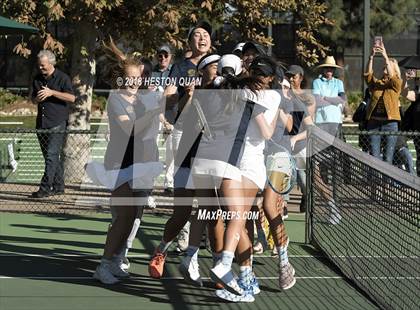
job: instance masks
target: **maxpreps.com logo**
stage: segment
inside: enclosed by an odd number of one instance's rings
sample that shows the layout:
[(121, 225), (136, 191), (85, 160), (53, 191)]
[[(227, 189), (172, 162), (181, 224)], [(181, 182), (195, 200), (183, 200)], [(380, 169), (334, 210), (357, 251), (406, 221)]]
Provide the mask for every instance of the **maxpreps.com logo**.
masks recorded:
[(242, 212), (238, 211), (226, 211), (221, 209), (213, 210), (199, 209), (198, 212), (197, 219), (200, 220), (216, 220), (220, 218), (220, 219), (225, 220), (231, 220), (235, 219), (238, 220), (242, 218), (242, 219), (247, 220), (257, 220), (259, 215), (258, 211), (246, 211)]

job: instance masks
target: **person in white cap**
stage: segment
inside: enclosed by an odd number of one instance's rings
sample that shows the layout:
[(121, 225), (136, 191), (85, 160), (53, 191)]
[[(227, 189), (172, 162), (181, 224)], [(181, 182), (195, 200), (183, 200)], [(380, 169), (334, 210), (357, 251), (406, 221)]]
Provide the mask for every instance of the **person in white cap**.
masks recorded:
[[(195, 188), (220, 189), (225, 209), (238, 215), (228, 221), (224, 237), (223, 250), (216, 264), (211, 270), (211, 276), (212, 280), (223, 285), (224, 289), (217, 290), (216, 294), (219, 298), (235, 302), (254, 302), (254, 295), (260, 292), (255, 276), (252, 271), (251, 256), (251, 244), (245, 229), (245, 219), (242, 215), (250, 209), (258, 188), (262, 189), (265, 184), (266, 176), (263, 156), (264, 140), (272, 135), (277, 117), (277, 111), (280, 100), (279, 92), (267, 90), (274, 78), (276, 63), (266, 57), (255, 59), (251, 68), (252, 77), (236, 79), (234, 74), (242, 70), (235, 70), (235, 58), (239, 64), (240, 59), (233, 55), (228, 62), (233, 65), (221, 68), (226, 77), (220, 86), (226, 89), (226, 99), (221, 92), (219, 115), (215, 113), (213, 118), (208, 120), (209, 127), (213, 129), (214, 135), (212, 139), (203, 136), (192, 166), (192, 171)], [(233, 257), (236, 250), (238, 254), (237, 258), (240, 265), (240, 280), (236, 280), (231, 268)], [(209, 106), (214, 106), (218, 102), (215, 96)], [(219, 62), (219, 67), (224, 61), (224, 56)], [(288, 267), (283, 271), (288, 272), (293, 270)]]
[[(197, 68), (202, 78), (202, 85), (196, 88), (192, 101), (189, 107), (187, 118), (189, 122), (184, 122), (183, 134), (177, 156), (176, 163), (180, 157), (184, 161), (180, 165), (191, 167), (192, 162), (200, 145), (204, 135), (212, 134), (207, 131), (209, 131), (207, 119), (213, 119), (210, 115), (214, 115), (217, 109), (214, 99), (217, 95), (211, 90), (215, 88), (214, 81), (217, 76), (218, 63), (221, 57), (216, 54), (208, 54), (202, 58), (198, 64)], [(186, 251), (186, 257), (179, 266), (181, 273), (188, 282), (196, 286), (202, 286), (202, 281), (199, 273), (198, 264), (198, 252), (204, 228), (207, 222), (199, 220), (194, 216), (192, 220), (188, 243), (188, 247)], [(210, 243), (213, 251), (220, 251), (223, 246), (223, 242), (219, 238), (219, 244), (215, 244), (214, 235), (216, 229), (223, 230), (223, 222), (218, 227), (216, 222), (209, 223), (209, 233)], [(196, 196), (208, 197), (210, 194), (196, 191), (193, 182), (189, 182), (188, 188), (192, 190)], [(205, 206), (198, 205), (200, 209), (205, 208)], [(199, 205), (202, 200), (198, 197)]]

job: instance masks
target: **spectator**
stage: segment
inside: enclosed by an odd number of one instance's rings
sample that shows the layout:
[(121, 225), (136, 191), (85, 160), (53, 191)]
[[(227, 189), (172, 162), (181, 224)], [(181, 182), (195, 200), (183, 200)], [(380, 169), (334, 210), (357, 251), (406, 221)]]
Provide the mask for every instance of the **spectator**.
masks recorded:
[(297, 65), (291, 65), (286, 72), (286, 75), (290, 81), (291, 89), (290, 95), (293, 102), (293, 107), (292, 116), (293, 120), (290, 140), (291, 144), (292, 154), (295, 158), (297, 171), (297, 181), (303, 195), (300, 204), (300, 212), (306, 212), (306, 202), (305, 198), (306, 194), (306, 175), (305, 171), (306, 167), (306, 149), (307, 127), (313, 124), (313, 117), (315, 113), (315, 100), (311, 93), (310, 95), (302, 89), (302, 84), (304, 80), (304, 72), (303, 68)]
[(316, 109), (315, 122), (317, 126), (335, 137), (342, 137), (342, 113), (347, 100), (345, 94), (343, 82), (341, 80), (334, 77), (335, 69), (339, 68), (343, 68), (337, 65), (333, 56), (328, 56), (323, 63), (316, 68), (322, 69), (322, 73), (318, 78), (313, 81), (313, 91), (316, 101)]
[[(354, 113), (352, 118), (353, 122), (358, 123), (358, 128), (361, 132), (366, 130), (366, 114), (367, 106), (369, 105), (371, 96), (369, 89), (370, 88), (366, 88), (365, 90), (363, 99)], [(369, 136), (365, 134), (359, 134), (359, 142), (358, 144), (360, 148), (361, 148), (363, 152), (369, 152)]]
[[(416, 76), (416, 70), (412, 69), (408, 69), (404, 75), (403, 88), (402, 95), (408, 99), (411, 103), (411, 104), (405, 113), (402, 122), (402, 131), (413, 131), (420, 132), (420, 78)], [(417, 158), (416, 163), (417, 176), (420, 176), (420, 136), (414, 136), (414, 144)], [(407, 80), (414, 80), (414, 90), (410, 90), (407, 83)]]
[(38, 60), (38, 66), (40, 73), (35, 77), (32, 87), (32, 102), (38, 105), (38, 112), (36, 120), (36, 129), (49, 129), (49, 132), (42, 132), (37, 134), (41, 149), (45, 162), (45, 168), (41, 183), (38, 191), (32, 193), (32, 198), (43, 198), (52, 195), (56, 195), (63, 194), (65, 186), (63, 172), (63, 164), (61, 154), (65, 138), (65, 132), (69, 115), (69, 107), (68, 103), (75, 103), (75, 98), (70, 77), (55, 67), (56, 61), (55, 55), (50, 50), (41, 50), (37, 56)]
[[(171, 61), (172, 63), (172, 56), (173, 56), (171, 48), (167, 45), (166, 44), (161, 46), (157, 49), (156, 59), (157, 57), (157, 63), (155, 67), (153, 68), (152, 77), (162, 80), (168, 77), (172, 66)], [(164, 87), (160, 86), (159, 91), (163, 91)]]
[[(366, 116), (367, 124), (367, 130), (372, 131), (398, 131), (398, 123), (401, 119), (399, 111), (399, 98), (401, 91), (402, 82), (400, 70), (397, 61), (389, 58), (383, 45), (373, 47), (367, 66), (367, 71), (364, 75), (372, 96), (370, 104), (368, 107)], [(394, 135), (387, 135), (385, 143), (384, 160), (392, 165), (397, 137)], [(384, 59), (385, 65), (382, 79), (375, 78), (373, 74), (373, 59), (376, 53), (380, 53)], [(370, 135), (370, 151), (373, 156), (380, 158), (381, 142), (381, 135)]]
[(249, 72), (249, 67), (252, 62), (257, 56), (262, 55), (264, 55), (263, 56), (267, 54), (263, 47), (260, 45), (253, 42), (247, 42), (242, 46), (242, 50), (243, 70), (245, 72)]
[(413, 175), (415, 175), (413, 160), (410, 152), (408, 146), (407, 142), (408, 138), (405, 136), (398, 136), (397, 138), (394, 157), (393, 164)]
[[(173, 170), (174, 166), (173, 159), (173, 134), (172, 136), (173, 125), (167, 119), (171, 119), (171, 115), (167, 115), (172, 111), (166, 111), (164, 115), (163, 112), (159, 117), (160, 122), (165, 133), (165, 143), (166, 153), (165, 160), (166, 168), (164, 184), (165, 190), (171, 192), (173, 185)], [(173, 54), (171, 48), (166, 44), (161, 46), (157, 49), (157, 53), (156, 57), (158, 62), (154, 69), (152, 73), (152, 77), (160, 79), (161, 81), (168, 78), (172, 65), (171, 65)], [(156, 90), (164, 92), (164, 86), (158, 86)], [(167, 85), (161, 82), (160, 84)]]

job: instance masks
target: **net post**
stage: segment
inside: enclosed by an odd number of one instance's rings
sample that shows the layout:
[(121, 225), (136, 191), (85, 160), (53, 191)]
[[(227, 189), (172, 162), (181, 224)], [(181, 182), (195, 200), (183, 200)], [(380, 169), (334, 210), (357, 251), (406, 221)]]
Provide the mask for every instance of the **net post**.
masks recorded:
[(307, 140), (306, 163), (306, 191), (305, 195), (306, 205), (305, 221), (306, 225), (305, 226), (305, 244), (312, 243), (312, 204), (313, 206), (312, 197), (313, 176), (312, 174), (313, 170), (312, 159), (313, 145), (312, 137), (313, 125), (307, 128)]

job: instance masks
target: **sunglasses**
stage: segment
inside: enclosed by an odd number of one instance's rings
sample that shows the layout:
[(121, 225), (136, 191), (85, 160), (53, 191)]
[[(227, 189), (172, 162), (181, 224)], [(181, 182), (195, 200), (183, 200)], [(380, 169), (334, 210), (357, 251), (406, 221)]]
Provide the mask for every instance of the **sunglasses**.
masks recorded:
[(165, 59), (169, 57), (169, 54), (165, 53), (160, 53), (162, 54), (158, 54), (158, 58), (161, 59), (165, 58)]

